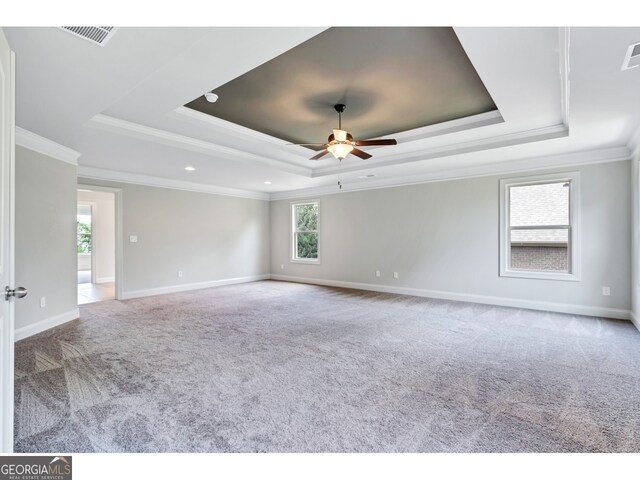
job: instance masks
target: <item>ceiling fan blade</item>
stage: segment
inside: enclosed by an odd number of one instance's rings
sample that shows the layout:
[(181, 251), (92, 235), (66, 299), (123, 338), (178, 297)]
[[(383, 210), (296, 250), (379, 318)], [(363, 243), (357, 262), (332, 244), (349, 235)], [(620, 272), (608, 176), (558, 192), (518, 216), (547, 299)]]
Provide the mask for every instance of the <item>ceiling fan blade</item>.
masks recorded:
[(285, 145), (290, 146), (323, 146), (327, 144), (323, 143), (288, 143)]
[(365, 160), (372, 157), (373, 156), (363, 151), (356, 148), (354, 148), (350, 153), (360, 158)]
[(336, 141), (343, 142), (347, 140), (347, 138), (348, 132), (343, 130), (337, 129), (333, 129), (333, 133)]
[(328, 154), (329, 154), (329, 151), (325, 149), (316, 155), (310, 158), (310, 160), (318, 160)]
[(368, 146), (391, 145), (397, 145), (397, 141), (394, 139), (375, 139), (371, 140), (367, 140), (357, 141), (355, 142), (357, 146)]

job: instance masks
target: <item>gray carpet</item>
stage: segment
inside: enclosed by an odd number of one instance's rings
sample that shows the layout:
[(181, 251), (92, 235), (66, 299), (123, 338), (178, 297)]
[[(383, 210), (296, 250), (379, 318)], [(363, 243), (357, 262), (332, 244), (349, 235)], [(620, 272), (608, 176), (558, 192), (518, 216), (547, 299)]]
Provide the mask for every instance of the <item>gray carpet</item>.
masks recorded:
[(640, 452), (640, 335), (629, 322), (280, 282), (266, 281), (128, 301), (108, 301), (81, 307), (81, 319), (17, 343), (16, 350), (16, 423), (15, 446), (17, 452), (549, 452)]

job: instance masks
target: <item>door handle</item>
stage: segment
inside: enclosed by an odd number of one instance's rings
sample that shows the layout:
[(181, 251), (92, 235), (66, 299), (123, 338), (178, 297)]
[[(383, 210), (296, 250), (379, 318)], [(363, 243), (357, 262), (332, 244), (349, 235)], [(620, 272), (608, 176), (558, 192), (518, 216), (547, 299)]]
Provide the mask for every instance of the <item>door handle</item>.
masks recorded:
[(22, 298), (26, 296), (28, 292), (26, 288), (22, 287), (18, 287), (14, 289), (10, 289), (10, 287), (6, 285), (5, 290), (5, 300), (9, 301), (9, 297)]

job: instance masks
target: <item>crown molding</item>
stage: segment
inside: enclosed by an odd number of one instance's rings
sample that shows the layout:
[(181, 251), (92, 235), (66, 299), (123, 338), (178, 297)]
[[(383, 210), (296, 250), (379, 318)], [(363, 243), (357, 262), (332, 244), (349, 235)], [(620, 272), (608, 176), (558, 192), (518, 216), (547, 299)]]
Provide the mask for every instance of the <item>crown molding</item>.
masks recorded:
[[(302, 146), (293, 145), (282, 139), (215, 117), (187, 107), (182, 106), (164, 115), (181, 122), (186, 122), (194, 126), (212, 131), (245, 142), (254, 142), (260, 145), (261, 151), (276, 156), (280, 161), (290, 163), (294, 165), (301, 161), (306, 161), (312, 151)], [(313, 167), (313, 162), (310, 167), (304, 167), (312, 171)]]
[[(210, 115), (185, 107), (180, 107), (166, 115), (169, 117), (190, 123), (201, 127), (205, 125), (243, 140), (251, 140), (269, 143), (279, 147), (286, 146), (288, 151), (306, 157), (311, 153), (309, 149), (294, 145), (290, 145), (286, 141)], [(375, 138), (386, 138), (393, 137), (403, 143), (454, 133), (500, 123), (504, 123), (504, 119), (497, 109), (492, 111), (460, 118), (384, 136), (380, 136)]]
[(461, 167), (444, 171), (436, 171), (420, 175), (363, 181), (350, 183), (341, 181), (342, 188), (338, 191), (334, 185), (289, 191), (275, 192), (270, 195), (270, 201), (312, 197), (316, 196), (412, 185), (498, 175), (574, 167), (595, 164), (630, 160), (631, 154), (626, 146), (603, 149), (573, 152), (567, 154), (539, 157), (535, 157), (512, 161), (481, 165), (473, 167)]
[[(568, 136), (568, 128), (563, 124), (550, 126), (522, 131), (443, 146), (434, 148), (402, 153), (390, 156), (380, 157), (378, 161), (369, 161), (366, 166), (370, 169), (396, 165), (475, 152), (479, 151), (496, 149), (511, 146)], [(359, 171), (363, 168), (361, 163), (354, 165), (336, 165), (314, 170), (312, 177), (319, 177), (347, 172)]]
[(444, 135), (466, 131), (486, 126), (504, 123), (504, 119), (498, 109), (491, 111), (447, 121), (421, 127), (376, 138), (393, 138), (398, 139), (399, 143), (406, 144), (411, 142)]
[(172, 189), (219, 195), (261, 200), (270, 200), (269, 194), (265, 193), (219, 186), (201, 184), (197, 183), (131, 173), (110, 170), (84, 166), (79, 166), (77, 176), (88, 179), (108, 181), (137, 185)]
[(20, 146), (70, 164), (78, 166), (78, 159), (81, 155), (81, 153), (20, 127), (15, 126), (15, 143)]
[[(348, 165), (334, 164), (324, 167), (306, 167), (293, 163), (294, 159), (289, 152), (273, 151), (272, 155), (291, 157), (291, 161), (260, 155), (171, 132), (99, 114), (88, 122), (89, 126), (140, 139), (218, 157), (223, 155), (252, 164), (258, 163), (287, 172), (310, 178), (319, 177), (352, 171), (390, 166), (444, 157), (568, 136), (568, 127), (564, 124), (553, 125), (498, 135), (462, 142), (457, 142), (427, 149), (423, 148), (390, 154), (378, 153), (376, 160), (363, 163)], [(466, 131), (486, 126), (504, 123), (504, 119), (498, 110), (428, 126), (392, 135), (404, 146), (409, 146), (412, 142)], [(200, 126), (205, 125), (241, 140), (265, 141), (270, 145), (280, 148), (286, 146), (285, 141), (196, 111), (185, 107), (180, 107), (167, 115)], [(296, 155), (308, 155), (307, 149), (301, 152), (301, 147), (291, 146), (295, 148)]]
[(309, 149), (296, 145), (288, 145), (289, 142), (267, 134), (215, 117), (187, 107), (181, 106), (166, 115), (168, 117), (182, 121), (186, 121), (193, 125), (210, 128), (214, 129), (243, 140), (252, 140), (260, 142), (265, 142), (280, 147), (286, 147), (290, 153), (295, 154), (294, 158), (299, 155), (307, 156)]
[(473, 167), (461, 167), (444, 171), (436, 171), (419, 175), (362, 181), (348, 183), (342, 182), (342, 189), (337, 191), (334, 185), (280, 192), (268, 193), (195, 183), (84, 166), (78, 166), (78, 177), (137, 185), (165, 188), (219, 195), (270, 201), (289, 199), (304, 198), (316, 196), (396, 187), (427, 183), (457, 180), (497, 175), (537, 171), (630, 160), (633, 155), (628, 148), (623, 146), (605, 149), (573, 152), (568, 154), (529, 158), (507, 162), (501, 162)]
[(119, 134), (123, 134), (131, 137), (200, 153), (210, 156), (220, 157), (221, 155), (253, 165), (257, 163), (302, 176), (311, 177), (311, 169), (280, 160), (250, 153), (187, 136), (119, 119), (102, 114), (98, 114), (89, 120), (88, 126)]

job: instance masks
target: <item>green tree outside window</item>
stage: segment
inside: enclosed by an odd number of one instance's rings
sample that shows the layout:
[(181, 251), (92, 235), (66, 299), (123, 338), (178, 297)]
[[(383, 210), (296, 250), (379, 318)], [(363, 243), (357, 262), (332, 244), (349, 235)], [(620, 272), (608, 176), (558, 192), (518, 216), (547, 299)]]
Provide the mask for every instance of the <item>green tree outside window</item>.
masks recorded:
[(92, 232), (91, 225), (81, 222), (77, 222), (77, 253), (84, 254), (91, 254), (92, 239), (91, 241)]
[(310, 203), (308, 204), (299, 204), (294, 206), (295, 224), (294, 241), (295, 239), (294, 254), (296, 259), (307, 259), (312, 260), (318, 258), (318, 203)]

